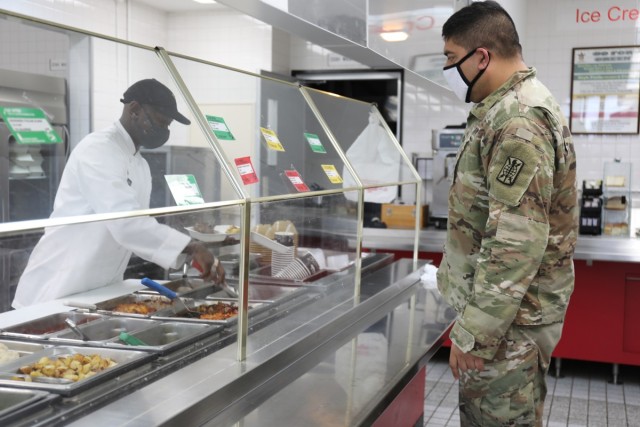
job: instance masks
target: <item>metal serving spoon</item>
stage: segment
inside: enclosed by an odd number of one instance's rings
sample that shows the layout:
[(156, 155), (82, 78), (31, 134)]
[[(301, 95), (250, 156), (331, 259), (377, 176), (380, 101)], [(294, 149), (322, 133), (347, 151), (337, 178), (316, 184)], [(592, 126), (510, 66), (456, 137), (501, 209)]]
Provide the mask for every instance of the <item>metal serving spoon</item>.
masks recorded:
[(90, 341), (90, 339), (79, 329), (74, 321), (69, 318), (65, 318), (65, 323), (69, 326), (71, 330), (75, 333), (84, 341)]

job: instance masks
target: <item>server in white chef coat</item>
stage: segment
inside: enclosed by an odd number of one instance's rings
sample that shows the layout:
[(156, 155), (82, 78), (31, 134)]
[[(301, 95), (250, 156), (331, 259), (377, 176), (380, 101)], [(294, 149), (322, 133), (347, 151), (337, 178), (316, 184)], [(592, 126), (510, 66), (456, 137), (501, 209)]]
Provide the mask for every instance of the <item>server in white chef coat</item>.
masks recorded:
[[(215, 262), (215, 258), (203, 245), (191, 241), (189, 236), (158, 222), (151, 216), (126, 219), (95, 222), (48, 228), (34, 249), (18, 284), (12, 307), (18, 308), (56, 299), (122, 281), (125, 270), (133, 253), (164, 268), (178, 268), (185, 259), (185, 255), (190, 256), (203, 267), (203, 277), (219, 283), (224, 279), (224, 270)], [(151, 176), (149, 166), (140, 153), (141, 146), (150, 149), (161, 147), (170, 137), (169, 125), (174, 120), (186, 125), (191, 122), (178, 111), (174, 95), (166, 86), (154, 79), (146, 79), (137, 82), (127, 89), (120, 101), (125, 105), (120, 119), (106, 129), (89, 134), (74, 149), (64, 170), (57, 193), (51, 218), (56, 218), (101, 213), (125, 212), (149, 208), (151, 189)]]

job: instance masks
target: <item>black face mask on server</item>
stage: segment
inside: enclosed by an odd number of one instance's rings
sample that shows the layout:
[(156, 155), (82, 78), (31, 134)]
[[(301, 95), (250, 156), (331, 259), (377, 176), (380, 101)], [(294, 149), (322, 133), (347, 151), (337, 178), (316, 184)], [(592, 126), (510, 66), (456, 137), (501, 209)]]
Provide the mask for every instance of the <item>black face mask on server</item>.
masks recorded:
[(149, 149), (159, 148), (167, 142), (170, 136), (170, 130), (166, 127), (161, 126), (155, 122), (149, 114), (144, 106), (141, 106), (145, 117), (143, 126), (138, 126), (135, 137), (136, 141), (142, 146)]

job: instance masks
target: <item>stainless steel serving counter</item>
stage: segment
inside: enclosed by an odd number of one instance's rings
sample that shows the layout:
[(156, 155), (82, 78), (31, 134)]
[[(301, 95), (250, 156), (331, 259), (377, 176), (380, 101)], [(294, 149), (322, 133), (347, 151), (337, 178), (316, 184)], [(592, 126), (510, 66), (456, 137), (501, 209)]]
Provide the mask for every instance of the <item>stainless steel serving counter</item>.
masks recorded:
[[(380, 413), (399, 384), (427, 361), (443, 342), (443, 335), (454, 320), (455, 314), (442, 300), (436, 289), (427, 289), (420, 279), (425, 261), (414, 262), (404, 258), (364, 274), (359, 302), (354, 300), (351, 271), (340, 272), (317, 292), (317, 297), (303, 308), (284, 313), (275, 320), (250, 330), (247, 361), (236, 361), (236, 345), (233, 337), (192, 347), (176, 356), (161, 357), (82, 395), (62, 399), (48, 415), (21, 425), (128, 426), (187, 425), (232, 425), (239, 422), (246, 426), (283, 425), (312, 425), (319, 420), (341, 420), (327, 425), (367, 425)], [(24, 310), (0, 314), (0, 328), (28, 318), (38, 318), (44, 313), (70, 309), (57, 302), (41, 307), (39, 312)], [(139, 287), (130, 282), (110, 289), (104, 289), (73, 299), (86, 302), (96, 302), (109, 294), (126, 292)]]
[[(70, 425), (81, 426), (89, 424), (93, 426), (217, 425), (226, 426), (242, 420), (244, 426), (287, 425), (315, 425), (318, 408), (325, 419), (342, 420), (340, 425), (358, 425), (365, 421), (402, 376), (437, 350), (455, 315), (441, 300), (436, 290), (425, 289), (420, 282), (420, 271), (414, 271), (413, 263), (405, 259), (386, 266), (364, 280), (362, 301), (356, 305), (348, 290), (335, 289), (312, 305), (250, 335), (248, 357), (245, 362), (235, 361), (235, 346), (231, 345), (195, 362), (80, 419)], [(274, 335), (274, 327), (282, 338), (274, 342), (264, 340)]]
[[(625, 262), (640, 262), (640, 238), (632, 238), (601, 236), (579, 236), (574, 259)], [(396, 250), (409, 251), (413, 250), (414, 236), (414, 230), (365, 228), (363, 234), (363, 248), (382, 250)], [(445, 230), (425, 229), (420, 231), (419, 251), (441, 253), (446, 234)], [(355, 246), (355, 236), (346, 236), (351, 246)]]

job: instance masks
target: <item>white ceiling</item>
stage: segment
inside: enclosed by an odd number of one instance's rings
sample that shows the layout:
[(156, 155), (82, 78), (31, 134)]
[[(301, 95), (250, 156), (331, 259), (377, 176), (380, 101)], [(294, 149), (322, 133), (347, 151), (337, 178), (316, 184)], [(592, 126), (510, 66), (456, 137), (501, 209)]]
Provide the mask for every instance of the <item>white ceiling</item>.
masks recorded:
[(133, 0), (136, 2), (145, 4), (154, 8), (169, 12), (186, 12), (191, 11), (214, 10), (222, 9), (227, 7), (218, 3), (208, 4), (202, 4), (192, 0)]

